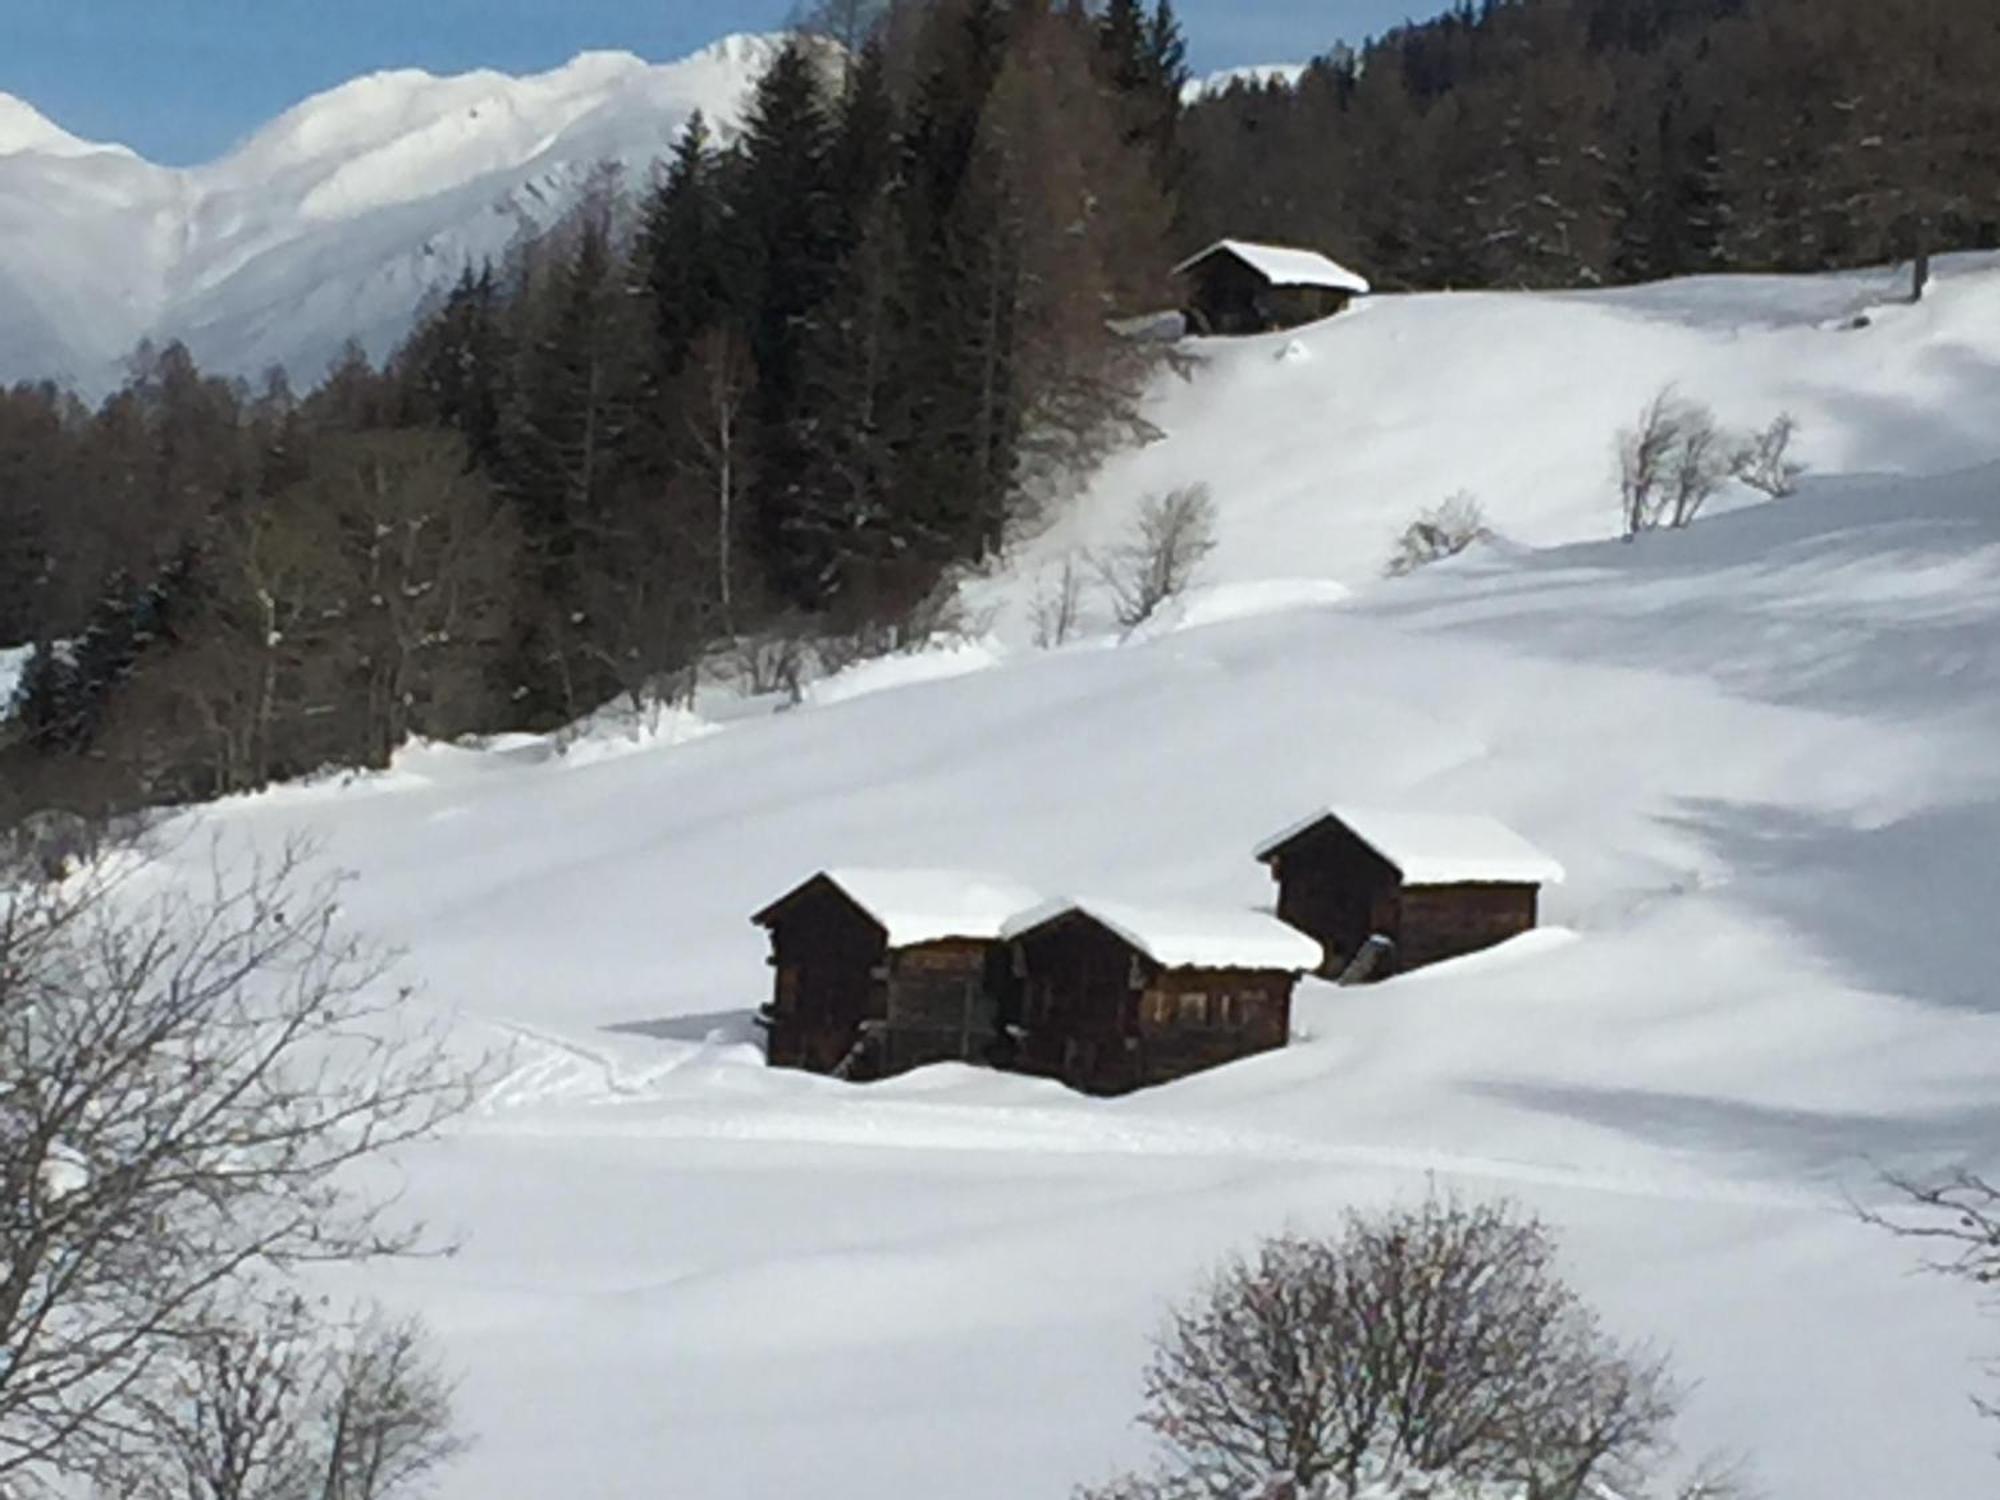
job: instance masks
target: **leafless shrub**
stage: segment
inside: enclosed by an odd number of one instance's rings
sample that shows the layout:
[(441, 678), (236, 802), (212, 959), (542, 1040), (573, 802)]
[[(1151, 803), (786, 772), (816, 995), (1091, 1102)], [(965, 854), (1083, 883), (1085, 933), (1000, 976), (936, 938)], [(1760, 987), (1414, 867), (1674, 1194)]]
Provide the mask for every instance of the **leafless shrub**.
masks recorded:
[(384, 1500), (408, 1490), (462, 1449), (452, 1430), (451, 1389), (430, 1359), (426, 1332), (417, 1320), (396, 1322), (372, 1312), (350, 1327), (329, 1329), (296, 1294), (250, 1302), (247, 1310), (185, 1341), (137, 1394), (120, 1450), (99, 1469), (99, 1493), (134, 1500)]
[(948, 574), (904, 603), (880, 594), (875, 608), (857, 611), (843, 621), (838, 615), (824, 625), (813, 646), (814, 660), (821, 674), (829, 676), (868, 660), (979, 640), (993, 627), (994, 609), (972, 610), (964, 599), (959, 575)]
[(1212, 497), (1206, 485), (1194, 484), (1145, 498), (1128, 539), (1095, 560), (1096, 570), (1112, 601), (1115, 619), (1128, 632), (1151, 617), (1166, 602), (1186, 589), (1202, 562), (1214, 550), (1216, 513)]
[[(1857, 1213), (1866, 1222), (1923, 1247), (1929, 1269), (1972, 1283), (1990, 1298), (2000, 1282), (2000, 1185), (1962, 1166), (1927, 1179), (1895, 1173), (1885, 1174), (1885, 1184), (1897, 1194), (1898, 1204), (1893, 1210), (1857, 1206)], [(1979, 1398), (1974, 1402), (1983, 1414), (2000, 1421), (2000, 1403)], [(2000, 1377), (2000, 1359), (1988, 1364), (1990, 1373)]]
[(1732, 473), (1734, 458), (1729, 442), (1707, 408), (1691, 404), (1685, 409), (1678, 438), (1667, 468), (1668, 524), (1677, 529), (1690, 525), (1708, 501), (1722, 488)]
[(1682, 405), (1670, 386), (1659, 391), (1642, 412), (1637, 426), (1620, 432), (1617, 447), (1624, 533), (1628, 539), (1657, 526), (1664, 503), (1660, 495), (1671, 453), (1678, 437), (1677, 414)]
[(735, 639), (728, 656), (739, 688), (755, 696), (782, 693), (792, 702), (799, 702), (810, 663), (813, 636), (802, 616), (783, 616), (773, 621), (765, 630)]
[(80, 815), (58, 809), (44, 809), (0, 824), (0, 885), (33, 879), (62, 880), (82, 866), (104, 842), (105, 829)]
[(1765, 429), (1744, 439), (1733, 456), (1732, 473), (1743, 483), (1773, 498), (1781, 498), (1793, 495), (1808, 466), (1790, 457), (1790, 447), (1797, 434), (1799, 423), (1787, 412), (1778, 416)]
[(134, 1421), (133, 1401), (171, 1354), (204, 1336), (247, 1275), (311, 1262), (352, 1261), (419, 1248), (419, 1227), (394, 1219), (386, 1202), (361, 1195), (349, 1167), (428, 1133), (469, 1103), (477, 1082), (447, 1060), (442, 1032), (411, 1028), (402, 992), (384, 986), (386, 959), (340, 928), (334, 883), (309, 877), (303, 850), (292, 848), (272, 863), (144, 900), (94, 872), (0, 892), (0, 1350), (0, 1490), (92, 1466)]
[(1067, 551), (1053, 570), (1047, 570), (1039, 577), (1029, 607), (1034, 644), (1041, 649), (1059, 648), (1074, 636), (1080, 624), (1084, 593), (1084, 572), (1077, 554)]
[(1621, 505), (1626, 538), (1666, 525), (1678, 528), (1688, 526), (1729, 477), (1734, 457), (1709, 407), (1680, 397), (1671, 385), (1661, 390), (1642, 411), (1638, 425), (1619, 434), (1618, 447)]
[(1161, 1440), (1165, 1460), (1151, 1476), (1130, 1476), (1094, 1493), (1095, 1500), (1193, 1496), (1298, 1497), (1416, 1494), (1418, 1484), (1504, 1487), (1543, 1500), (1569, 1500), (1631, 1490), (1662, 1452), (1679, 1396), (1657, 1357), (1614, 1342), (1556, 1272), (1554, 1238), (1544, 1226), (1507, 1208), (1432, 1201), (1417, 1209), (1350, 1217), (1333, 1238), (1280, 1237), (1222, 1268), (1204, 1292), (1172, 1314), (1145, 1374), (1146, 1406), (1138, 1420)]
[(1406, 576), (1424, 566), (1458, 554), (1491, 537), (1478, 500), (1470, 492), (1461, 490), (1420, 514), (1402, 533), (1384, 571), (1390, 577)]

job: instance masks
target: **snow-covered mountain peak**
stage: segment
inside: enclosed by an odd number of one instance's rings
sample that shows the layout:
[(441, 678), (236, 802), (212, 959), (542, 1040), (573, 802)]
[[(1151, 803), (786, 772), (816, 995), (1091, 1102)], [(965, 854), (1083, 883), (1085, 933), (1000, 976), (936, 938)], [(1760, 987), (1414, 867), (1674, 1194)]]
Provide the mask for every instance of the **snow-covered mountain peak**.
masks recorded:
[(765, 33), (736, 33), (721, 38), (686, 58), (683, 66), (708, 65), (761, 70), (776, 56), (784, 41), (783, 36)]
[(501, 254), (519, 232), (558, 217), (599, 162), (620, 162), (637, 181), (697, 109), (726, 132), (781, 38), (736, 34), (679, 61), (655, 64), (627, 52), (588, 51), (549, 71), (520, 77), (486, 69), (446, 77), (411, 68), (368, 74), (303, 101), (255, 131), (221, 159), (185, 171), (154, 166), (122, 149), (78, 141), (22, 102), (0, 95), (0, 380), (53, 377), (95, 392), (114, 382), (122, 358), (141, 338), (186, 340), (201, 363), (220, 372), (252, 374), (276, 362), (308, 381), (350, 336), (378, 356), (400, 338), (424, 295), (468, 266)]
[(0, 91), (0, 157), (35, 154), (67, 158), (105, 153), (130, 157), (131, 153), (124, 147), (86, 141), (64, 130), (26, 102), (12, 95)]

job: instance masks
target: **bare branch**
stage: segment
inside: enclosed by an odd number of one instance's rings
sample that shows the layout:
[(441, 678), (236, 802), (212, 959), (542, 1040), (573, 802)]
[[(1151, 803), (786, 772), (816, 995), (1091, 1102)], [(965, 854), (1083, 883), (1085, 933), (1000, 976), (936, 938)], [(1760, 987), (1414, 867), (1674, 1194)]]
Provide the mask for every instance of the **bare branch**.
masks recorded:
[(347, 1168), (430, 1133), (469, 1103), (477, 1080), (449, 1062), (441, 1029), (412, 1024), (407, 992), (387, 982), (388, 958), (342, 928), (337, 879), (313, 874), (304, 847), (290, 846), (275, 859), (233, 874), (216, 859), (206, 886), (145, 895), (98, 871), (0, 893), (0, 1346), (0, 1478), (86, 1464), (134, 1420), (133, 1400), (164, 1356), (208, 1330), (229, 1289), (257, 1271), (410, 1252), (422, 1246), (420, 1226), (399, 1219), (392, 1201), (357, 1193)]

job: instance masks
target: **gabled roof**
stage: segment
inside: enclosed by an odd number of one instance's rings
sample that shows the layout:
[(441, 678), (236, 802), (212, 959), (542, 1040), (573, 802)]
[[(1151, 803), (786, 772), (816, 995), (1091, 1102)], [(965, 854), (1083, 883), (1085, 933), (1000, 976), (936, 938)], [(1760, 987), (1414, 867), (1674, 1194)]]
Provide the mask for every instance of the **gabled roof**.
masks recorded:
[(831, 884), (884, 929), (891, 949), (948, 939), (998, 940), (1009, 918), (1043, 901), (1040, 893), (1003, 877), (982, 872), (954, 869), (842, 867), (821, 872), (778, 899), (751, 920), (769, 927), (789, 904), (821, 881)]
[(1408, 885), (1485, 884), (1560, 884), (1565, 876), (1561, 865), (1493, 817), (1374, 809), (1340, 805), (1317, 810), (1258, 847), (1255, 857), (1266, 862), (1294, 840), (1330, 820), (1340, 823), (1399, 871)]
[(1367, 295), (1371, 290), (1370, 283), (1362, 276), (1315, 251), (1236, 240), (1223, 239), (1173, 268), (1177, 276), (1216, 254), (1229, 254), (1248, 265), (1274, 286), (1306, 286), (1327, 288)]
[(1230, 908), (1151, 908), (1104, 901), (1062, 898), (1022, 913), (1006, 923), (1002, 936), (1013, 940), (1068, 916), (1077, 915), (1093, 920), (1163, 967), (1305, 971), (1315, 969), (1324, 961), (1320, 943), (1264, 913)]

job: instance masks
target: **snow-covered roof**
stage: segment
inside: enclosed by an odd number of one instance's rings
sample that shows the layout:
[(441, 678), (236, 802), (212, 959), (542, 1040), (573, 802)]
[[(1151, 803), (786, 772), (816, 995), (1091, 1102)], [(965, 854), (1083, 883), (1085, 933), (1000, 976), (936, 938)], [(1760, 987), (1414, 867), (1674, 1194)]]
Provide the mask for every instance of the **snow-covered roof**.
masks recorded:
[[(812, 878), (830, 881), (884, 928), (892, 948), (956, 938), (998, 940), (1008, 919), (1044, 900), (1040, 893), (998, 875), (961, 869), (844, 867), (825, 870)], [(760, 924), (813, 882), (809, 880), (757, 915)]]
[(1315, 251), (1227, 239), (1217, 242), (1174, 268), (1174, 273), (1179, 274), (1217, 253), (1228, 253), (1249, 265), (1273, 285), (1323, 287), (1363, 294), (1371, 292), (1370, 283), (1362, 276)]
[(1565, 875), (1562, 866), (1505, 825), (1488, 816), (1388, 810), (1338, 805), (1321, 808), (1260, 845), (1255, 857), (1266, 860), (1298, 836), (1330, 819), (1338, 821), (1401, 872), (1406, 885), (1470, 884), (1560, 884)]
[(1230, 968), (1304, 971), (1317, 968), (1323, 961), (1323, 950), (1315, 940), (1262, 912), (1227, 908), (1138, 907), (1119, 902), (1061, 898), (1023, 912), (1007, 922), (1001, 935), (1012, 940), (1069, 914), (1088, 916), (1158, 963), (1167, 968)]

